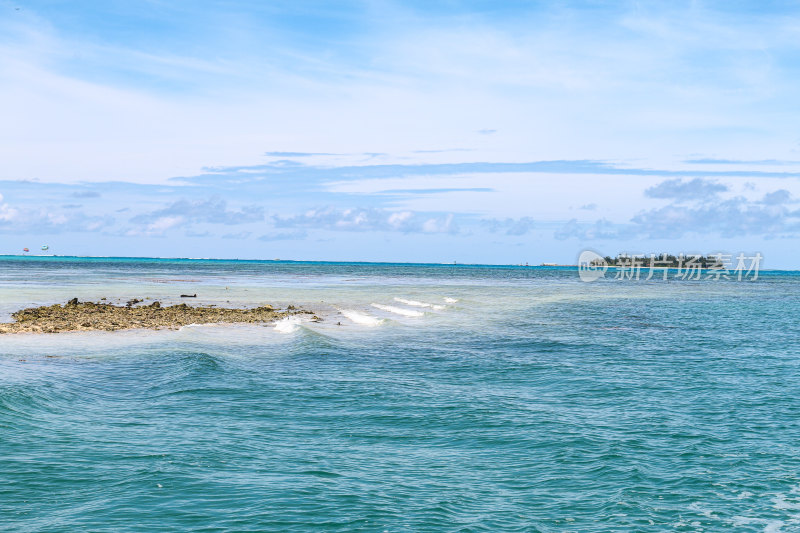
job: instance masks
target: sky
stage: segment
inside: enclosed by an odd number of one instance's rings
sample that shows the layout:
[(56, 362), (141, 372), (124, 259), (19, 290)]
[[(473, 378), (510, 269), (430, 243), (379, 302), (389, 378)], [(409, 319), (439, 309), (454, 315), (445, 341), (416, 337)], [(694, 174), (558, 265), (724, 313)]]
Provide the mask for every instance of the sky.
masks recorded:
[(433, 1), (107, 1), (0, 0), (0, 254), (16, 254), (26, 247), (62, 255), (192, 257), (512, 264), (573, 263), (584, 248), (602, 253), (762, 253), (766, 268), (800, 268), (800, 7), (790, 1), (649, 2), (453, 0)]

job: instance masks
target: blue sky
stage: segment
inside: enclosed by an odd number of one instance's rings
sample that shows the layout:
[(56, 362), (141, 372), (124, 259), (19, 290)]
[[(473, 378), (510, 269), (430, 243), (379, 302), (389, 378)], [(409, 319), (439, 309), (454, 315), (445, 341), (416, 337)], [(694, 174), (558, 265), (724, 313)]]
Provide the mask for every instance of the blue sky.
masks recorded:
[(587, 247), (603, 252), (763, 252), (767, 267), (800, 267), (800, 252), (794, 244), (800, 235), (800, 90), (800, 9), (789, 2), (513, 2), (491, 1), (396, 2), (46, 1), (0, 1), (0, 254), (47, 245), (57, 254), (506, 263), (572, 262)]

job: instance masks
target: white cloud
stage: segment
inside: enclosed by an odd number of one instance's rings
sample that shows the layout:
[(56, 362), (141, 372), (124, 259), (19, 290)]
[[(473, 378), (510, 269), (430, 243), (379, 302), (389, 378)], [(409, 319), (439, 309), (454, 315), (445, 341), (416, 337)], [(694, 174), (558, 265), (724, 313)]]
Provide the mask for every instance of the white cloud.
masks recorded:
[(413, 217), (413, 213), (409, 211), (399, 212), (393, 213), (389, 216), (387, 221), (390, 226), (395, 227), (401, 227), (405, 224)]
[(444, 219), (440, 218), (429, 218), (422, 224), (421, 231), (424, 233), (453, 233), (458, 231), (458, 229), (453, 222), (453, 214), (448, 214)]
[(236, 225), (263, 221), (264, 217), (264, 208), (256, 205), (247, 205), (238, 210), (231, 210), (227, 208), (227, 202), (219, 197), (213, 197), (207, 200), (190, 201), (186, 200), (179, 200), (157, 210), (132, 217), (129, 221), (140, 226), (144, 225), (144, 229), (132, 229), (130, 234), (160, 235), (175, 227), (191, 223), (204, 223), (230, 225)]
[(145, 233), (150, 234), (162, 234), (166, 231), (182, 224), (185, 219), (180, 216), (165, 216), (157, 219), (153, 222), (147, 225)]
[(0, 233), (9, 234), (25, 235), (42, 233), (83, 232), (97, 231), (111, 226), (114, 222), (113, 217), (98, 215), (87, 215), (83, 212), (49, 207), (12, 206), (2, 200), (4, 196), (0, 195)]
[(321, 208), (309, 210), (302, 214), (291, 216), (274, 216), (275, 227), (282, 228), (303, 228), (340, 231), (393, 231), (407, 233), (456, 233), (460, 230), (454, 222), (452, 214), (440, 215), (432, 215), (407, 211), (395, 212), (383, 209), (369, 208), (352, 208), (340, 209), (332, 207)]
[(697, 200), (708, 199), (728, 190), (728, 187), (712, 180), (696, 178), (690, 181), (686, 181), (678, 179), (673, 179), (667, 180), (645, 190), (645, 195), (652, 198), (671, 199), (679, 201), (686, 200)]

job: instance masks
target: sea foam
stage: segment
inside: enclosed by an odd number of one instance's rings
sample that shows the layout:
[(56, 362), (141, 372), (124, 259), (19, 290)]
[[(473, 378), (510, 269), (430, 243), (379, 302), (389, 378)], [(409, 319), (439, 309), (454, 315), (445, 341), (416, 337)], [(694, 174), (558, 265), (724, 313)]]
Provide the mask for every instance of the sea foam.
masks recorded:
[(383, 321), (383, 320), (371, 316), (357, 311), (345, 309), (341, 309), (340, 312), (347, 318), (353, 322), (362, 325), (370, 326), (372, 327), (380, 325)]
[(290, 317), (286, 317), (276, 322), (274, 327), (277, 332), (284, 333), (293, 333), (300, 329), (301, 321), (299, 317), (292, 316)]
[(436, 310), (441, 310), (445, 309), (445, 306), (436, 304), (434, 304), (401, 298), (395, 297), (394, 300), (400, 303), (416, 307), (430, 308)]
[(396, 314), (408, 317), (420, 317), (424, 315), (424, 312), (408, 309), (393, 306), (381, 304), (373, 303), (371, 305), (376, 308), (379, 309)]

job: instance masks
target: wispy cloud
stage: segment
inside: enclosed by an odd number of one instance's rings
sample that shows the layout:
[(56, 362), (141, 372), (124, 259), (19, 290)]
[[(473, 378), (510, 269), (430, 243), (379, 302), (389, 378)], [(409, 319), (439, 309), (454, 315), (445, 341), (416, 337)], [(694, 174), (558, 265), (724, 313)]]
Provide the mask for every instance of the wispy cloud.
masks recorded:
[(98, 232), (113, 225), (115, 221), (112, 216), (96, 216), (88, 215), (69, 207), (56, 208), (47, 206), (14, 206), (2, 200), (4, 196), (0, 195), (0, 233), (21, 235), (54, 234), (69, 232), (79, 233)]
[(266, 152), (265, 155), (271, 157), (280, 157), (289, 158), (304, 157), (321, 156), (325, 156), (342, 155), (340, 154), (336, 154), (320, 152), (291, 152), (274, 151), (270, 152)]
[(749, 200), (740, 196), (722, 200), (711, 200), (709, 195), (692, 196), (681, 191), (666, 205), (657, 208), (642, 210), (625, 222), (617, 223), (602, 219), (591, 221), (570, 220), (555, 231), (555, 239), (604, 240), (622, 240), (635, 238), (658, 239), (680, 239), (690, 236), (703, 236), (707, 239), (721, 238), (726, 239), (759, 236), (763, 238), (788, 237), (800, 238), (800, 210), (791, 208), (791, 194), (785, 190), (778, 190), (767, 194), (760, 200)]
[(185, 222), (205, 222), (213, 224), (234, 225), (260, 221), (264, 219), (264, 207), (256, 205), (246, 205), (237, 210), (228, 210), (226, 201), (217, 197), (202, 201), (179, 200), (163, 208), (157, 210), (132, 217), (130, 221), (137, 224), (152, 224), (153, 220), (161, 220), (163, 224), (168, 224), (167, 228)]
[(790, 202), (791, 198), (791, 193), (783, 188), (779, 190), (775, 191), (765, 194), (762, 203), (769, 205), (781, 205)]
[[(184, 225), (186, 221), (182, 216), (161, 216), (153, 219), (143, 217), (138, 221), (143, 224), (139, 227), (130, 229), (124, 234), (128, 236), (163, 236), (165, 232), (174, 228), (180, 227)], [(146, 223), (145, 220), (152, 220)]]
[(81, 191), (76, 191), (71, 194), (71, 197), (76, 198), (97, 198), (101, 196), (100, 192), (88, 190), (83, 190)]
[(727, 186), (712, 181), (696, 178), (690, 181), (685, 181), (677, 179), (668, 180), (645, 190), (645, 195), (652, 198), (680, 200), (690, 200), (707, 199), (728, 190)]
[(310, 210), (302, 214), (286, 217), (274, 216), (274, 225), (279, 228), (310, 228), (337, 231), (392, 231), (408, 233), (457, 233), (459, 229), (455, 222), (452, 214), (433, 214), (417, 213), (409, 211), (394, 211), (371, 208), (356, 208), (340, 209), (327, 207)]
[(418, 154), (438, 154), (442, 153), (463, 152), (472, 152), (476, 150), (473, 148), (453, 148), (449, 149), (438, 149), (418, 150), (414, 150), (413, 153)]
[(517, 219), (509, 218), (503, 220), (499, 219), (484, 219), (480, 221), (480, 225), (492, 233), (503, 231), (506, 235), (513, 236), (519, 236), (527, 234), (536, 227), (536, 223), (532, 217), (522, 217)]
[(613, 223), (603, 219), (597, 220), (591, 223), (584, 223), (580, 222), (576, 219), (571, 219), (554, 232), (554, 238), (558, 240), (565, 240), (573, 238), (583, 241), (606, 240), (613, 240), (628, 236), (631, 233), (626, 226)]
[(299, 184), (304, 187), (320, 184), (384, 178), (391, 179), (418, 176), (455, 176), (469, 174), (584, 174), (608, 176), (632, 176), (678, 178), (684, 179), (733, 177), (756, 178), (800, 178), (800, 171), (730, 170), (710, 170), (694, 171), (663, 168), (644, 168), (604, 161), (582, 160), (553, 160), (549, 161), (437, 163), (348, 165), (307, 165), (295, 162), (291, 165), (285, 165), (280, 162), (258, 165), (207, 169), (209, 173), (173, 179), (177, 181), (198, 184), (216, 184), (220, 186), (228, 182), (240, 187), (250, 184), (264, 184), (269, 180), (280, 180), (283, 187)]
[(276, 241), (280, 241), (303, 240), (307, 238), (307, 232), (300, 230), (296, 231), (280, 232), (274, 232), (262, 235), (257, 239), (260, 241), (269, 242)]
[(396, 194), (419, 195), (425, 195), (446, 193), (455, 192), (475, 192), (484, 193), (493, 192), (494, 189), (487, 187), (471, 187), (467, 188), (433, 188), (423, 189), (419, 188), (413, 189), (388, 189), (377, 192), (379, 194), (385, 194), (392, 195)]
[(240, 231), (242, 232), (228, 233), (222, 235), (222, 239), (232, 239), (236, 240), (247, 239), (253, 234), (249, 231)]
[(759, 235), (771, 237), (784, 236), (797, 236), (800, 229), (800, 214), (792, 212), (785, 207), (766, 205), (747, 201), (742, 198), (735, 198), (712, 204), (707, 203), (693, 206), (671, 205), (641, 213), (632, 218), (635, 231), (650, 238), (662, 239), (667, 238), (676, 239), (691, 234), (716, 235), (723, 238), (732, 238), (753, 235)]
[(698, 159), (690, 159), (684, 160), (685, 163), (703, 165), (738, 165), (761, 166), (797, 165), (800, 164), (800, 161), (792, 160), (763, 159), (759, 160), (720, 159), (714, 158), (700, 158)]
[[(265, 216), (264, 207), (256, 205), (246, 205), (237, 210), (228, 209), (226, 201), (218, 197), (214, 197), (206, 200), (180, 200), (172, 203), (163, 208), (133, 216), (128, 221), (134, 225), (123, 232), (127, 236), (162, 236), (173, 229), (184, 228), (190, 231), (189, 226), (200, 223), (227, 226), (254, 223), (263, 221)], [(197, 236), (196, 230), (193, 236)]]

